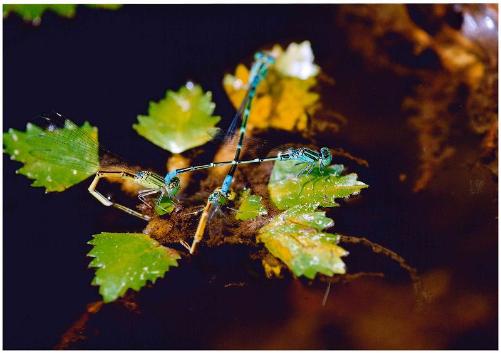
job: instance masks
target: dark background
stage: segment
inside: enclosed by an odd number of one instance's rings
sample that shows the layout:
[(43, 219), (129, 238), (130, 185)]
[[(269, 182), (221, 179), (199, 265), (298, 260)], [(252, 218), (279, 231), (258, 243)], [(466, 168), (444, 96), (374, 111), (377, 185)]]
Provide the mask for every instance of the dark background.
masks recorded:
[[(400, 253), (422, 273), (435, 268), (448, 268), (460, 288), (474, 288), (496, 297), (497, 259), (496, 183), (482, 171), (473, 172), (488, 185), (475, 197), (464, 192), (471, 183), (469, 167), (453, 160), (431, 190), (419, 195), (412, 194), (410, 185), (398, 182), (399, 173), (414, 170), (416, 163), (416, 140), (400, 110), (401, 101), (409, 86), (388, 73), (368, 70), (357, 56), (350, 52), (343, 33), (335, 24), (336, 6), (275, 5), (257, 6), (143, 6), (127, 5), (116, 11), (95, 10), (79, 6), (74, 19), (64, 19), (50, 12), (44, 15), (40, 26), (34, 27), (12, 14), (4, 22), (4, 131), (11, 127), (24, 130), (26, 123), (42, 112), (55, 109), (79, 123), (86, 120), (99, 127), (100, 138), (111, 150), (162, 172), (168, 154), (137, 135), (132, 127), (137, 115), (147, 113), (148, 101), (161, 99), (167, 89), (177, 89), (190, 79), (213, 93), (217, 113), (227, 122), (234, 111), (222, 88), (221, 78), (241, 61), (248, 63), (254, 51), (278, 43), (310, 39), (318, 63), (326, 73), (336, 79), (336, 84), (324, 99), (348, 118), (348, 125), (327, 142), (369, 160), (370, 169), (353, 167), (370, 187), (362, 193), (362, 199), (333, 211), (337, 231), (367, 237)], [(365, 347), (346, 333), (342, 322), (322, 326), (313, 343), (268, 343), (266, 337), (278, 333), (288, 322), (297, 305), (288, 295), (296, 285), (293, 280), (267, 281), (248, 258), (245, 249), (233, 247), (229, 249), (207, 249), (196, 259), (184, 260), (153, 287), (144, 289), (137, 298), (142, 314), (130, 313), (117, 303), (107, 306), (90, 323), (90, 337), (79, 348), (379, 348), (387, 343)], [(86, 304), (99, 299), (98, 289), (90, 285), (94, 271), (87, 269), (90, 235), (105, 231), (141, 231), (144, 223), (103, 207), (87, 193), (88, 180), (62, 193), (43, 194), (43, 188), (31, 188), (28, 178), (14, 174), (20, 165), (4, 155), (4, 303), (4, 349), (52, 348), (70, 325), (84, 310)], [(452, 334), (440, 348), (497, 348), (497, 315), (493, 314), (473, 329)], [(350, 249), (349, 270), (385, 271), (389, 284), (410, 286), (408, 276), (394, 264), (369, 252)], [(305, 289), (323, 295), (324, 286), (304, 284)], [(245, 287), (225, 288), (225, 283), (247, 281)], [(478, 248), (470, 244), (476, 236), (485, 245)], [(497, 300), (490, 310), (497, 312)]]

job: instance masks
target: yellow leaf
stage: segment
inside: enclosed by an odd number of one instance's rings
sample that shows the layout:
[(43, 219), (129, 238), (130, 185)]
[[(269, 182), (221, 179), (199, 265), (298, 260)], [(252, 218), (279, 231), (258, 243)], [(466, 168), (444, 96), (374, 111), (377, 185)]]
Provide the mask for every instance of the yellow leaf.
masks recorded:
[[(311, 91), (318, 82), (313, 75), (305, 79), (285, 75), (283, 70), (279, 71), (276, 67), (272, 66), (266, 79), (258, 86), (256, 95), (252, 107), (248, 125), (248, 129), (259, 128), (275, 128), (289, 131), (306, 129), (309, 115), (313, 114), (319, 107), (319, 95)], [(239, 107), (245, 96), (250, 71), (242, 64), (238, 64), (234, 75), (225, 75), (223, 82), (224, 89), (235, 108)], [(279, 57), (287, 54), (279, 46), (275, 46), (273, 51)]]
[(271, 126), (278, 129), (289, 130), (303, 130), (306, 128), (308, 116), (307, 113), (315, 111), (315, 105), (319, 98), (318, 94), (309, 91), (316, 83), (316, 79), (310, 78), (306, 80), (302, 80), (294, 78), (284, 78), (281, 80), (282, 90), (281, 95), (277, 101), (275, 113), (270, 120)]
[(245, 85), (247, 84), (249, 76), (249, 70), (243, 64), (239, 64), (235, 71), (235, 76), (229, 75), (225, 75), (223, 82), (224, 88), (230, 99), (230, 100), (235, 107), (239, 106), (245, 97), (246, 89)]
[(270, 254), (267, 254), (262, 260), (262, 265), (265, 272), (266, 277), (270, 279), (274, 277), (275, 277), (279, 278), (281, 274), (282, 266), (280, 262), (274, 257)]
[[(316, 205), (297, 205), (274, 217), (267, 225), (260, 229), (257, 240), (263, 243), (273, 256), (281, 260), (297, 276), (303, 276), (312, 279), (319, 273), (329, 276), (336, 274), (344, 274), (346, 270), (345, 264), (341, 258), (349, 254), (346, 250), (337, 245), (339, 239), (339, 235), (322, 231), (335, 223), (321, 211), (316, 211)], [(266, 272), (272, 269), (264, 267)]]

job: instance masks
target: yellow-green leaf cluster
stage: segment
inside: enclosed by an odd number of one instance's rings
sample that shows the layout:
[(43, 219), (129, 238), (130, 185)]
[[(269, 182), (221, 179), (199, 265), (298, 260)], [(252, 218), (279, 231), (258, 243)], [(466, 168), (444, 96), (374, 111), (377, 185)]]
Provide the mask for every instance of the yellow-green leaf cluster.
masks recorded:
[[(309, 42), (304, 42), (300, 44), (291, 43), (285, 52), (278, 44), (272, 50), (276, 58), (276, 64), (271, 67), (266, 78), (257, 88), (257, 93), (252, 106), (249, 122), (249, 128), (275, 128), (289, 131), (294, 130), (300, 131), (306, 129), (309, 117), (319, 108), (319, 95), (313, 91), (317, 84), (316, 76), (320, 70), (313, 62), (314, 58)], [(234, 75), (226, 74), (223, 83), (224, 88), (234, 106), (238, 107), (245, 97), (249, 75), (249, 70), (242, 64), (238, 64)]]
[(110, 302), (125, 294), (129, 288), (138, 291), (149, 281), (154, 282), (173, 266), (177, 266), (177, 260), (181, 257), (175, 250), (161, 246), (157, 241), (144, 234), (130, 233), (99, 233), (88, 243), (94, 246), (87, 256), (94, 257), (89, 266), (97, 269), (96, 274), (92, 284), (100, 287), (99, 291), (103, 298), (104, 302)]
[(189, 82), (178, 91), (167, 91), (165, 98), (158, 102), (150, 102), (148, 116), (138, 116), (138, 123), (133, 126), (139, 134), (158, 146), (173, 153), (180, 153), (194, 147), (200, 146), (211, 140), (215, 134), (217, 130), (214, 126), (219, 122), (220, 116), (212, 116), (216, 105), (211, 101), (212, 97), (211, 92), (204, 93), (201, 87), (190, 82)]
[(358, 180), (357, 174), (353, 173), (345, 175), (340, 175), (343, 169), (343, 165), (332, 165), (326, 168), (321, 173), (316, 166), (310, 173), (301, 175), (301, 171), (305, 169), (305, 164), (298, 164), (294, 161), (279, 161), (275, 163), (268, 186), (271, 199), (277, 208), (284, 210), (299, 205), (317, 204), (322, 207), (333, 207), (337, 206), (336, 199), (346, 197), (357, 194), (363, 189), (368, 187), (368, 185)]
[(319, 273), (330, 276), (334, 274), (345, 274), (346, 268), (341, 258), (349, 253), (338, 245), (339, 235), (323, 232), (324, 229), (333, 226), (333, 221), (325, 216), (325, 212), (315, 211), (317, 205), (302, 205), (291, 208), (272, 219), (270, 223), (260, 229), (257, 240), (263, 243), (272, 255), (280, 259), (297, 276), (303, 276), (312, 279)]

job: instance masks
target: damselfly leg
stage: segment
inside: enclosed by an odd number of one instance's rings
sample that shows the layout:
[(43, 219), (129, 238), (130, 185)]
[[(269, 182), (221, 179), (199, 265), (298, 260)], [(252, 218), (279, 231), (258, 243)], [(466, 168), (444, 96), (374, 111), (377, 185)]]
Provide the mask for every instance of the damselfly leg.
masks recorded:
[(139, 191), (138, 195), (138, 199), (145, 205), (150, 208), (152, 208), (151, 204), (150, 204), (146, 198), (149, 196), (154, 195), (159, 193), (161, 191), (158, 189), (147, 189)]
[(135, 175), (124, 171), (111, 171), (109, 172), (97, 172), (91, 184), (88, 189), (91, 195), (95, 197), (101, 203), (106, 206), (112, 206), (138, 218), (148, 221), (151, 219), (149, 216), (143, 214), (129, 208), (120, 204), (114, 202), (100, 193), (96, 188), (101, 178), (120, 178), (126, 180), (134, 180)]

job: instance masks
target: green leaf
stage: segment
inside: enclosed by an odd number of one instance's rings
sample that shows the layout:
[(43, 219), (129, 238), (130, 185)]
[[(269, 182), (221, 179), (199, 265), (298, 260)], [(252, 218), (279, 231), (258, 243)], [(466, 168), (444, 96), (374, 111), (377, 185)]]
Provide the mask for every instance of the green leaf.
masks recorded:
[(4, 17), (8, 16), (10, 12), (16, 13), (20, 16), (26, 21), (30, 21), (34, 23), (39, 23), (42, 16), (46, 11), (50, 10), (64, 17), (70, 18), (75, 15), (76, 8), (76, 4), (7, 4), (3, 6), (3, 13)]
[(272, 202), (281, 210), (287, 209), (297, 205), (317, 204), (323, 207), (333, 207), (338, 205), (335, 200), (337, 198), (343, 198), (357, 194), (364, 188), (369, 186), (362, 182), (357, 180), (357, 174), (353, 173), (346, 175), (340, 175), (343, 169), (343, 165), (331, 165), (322, 172), (316, 166), (309, 174), (298, 176), (305, 167), (304, 164), (297, 165), (296, 161), (279, 161), (275, 163), (268, 186)]
[(238, 210), (235, 217), (237, 220), (241, 220), (243, 221), (252, 219), (257, 217), (262, 216), (267, 214), (267, 210), (262, 203), (262, 197), (258, 195), (251, 195), (250, 190), (245, 190), (241, 196), (241, 202)]
[[(16, 13), (25, 21), (31, 22), (34, 24), (39, 24), (43, 15), (47, 11), (52, 11), (63, 17), (71, 18), (75, 16), (77, 4), (3, 4), (3, 15), (5, 19), (11, 12)], [(93, 8), (100, 8), (110, 10), (115, 10), (123, 6), (119, 4), (86, 4), (84, 5)]]
[(315, 211), (317, 205), (304, 205), (294, 207), (273, 218), (270, 223), (260, 229), (257, 240), (263, 243), (272, 255), (282, 260), (296, 276), (303, 276), (312, 279), (319, 273), (330, 276), (345, 273), (345, 265), (341, 258), (349, 253), (338, 245), (339, 238), (338, 234), (325, 233), (321, 231), (332, 226), (334, 222), (329, 218), (325, 216), (325, 212)]
[(177, 92), (171, 91), (167, 91), (165, 98), (158, 102), (150, 102), (148, 116), (138, 116), (139, 123), (132, 126), (139, 134), (158, 146), (173, 153), (180, 153), (191, 148), (202, 145), (211, 140), (217, 130), (214, 126), (219, 122), (220, 116), (212, 116), (216, 105), (212, 102), (212, 96), (211, 92), (204, 93), (199, 85), (189, 82)]
[(92, 285), (100, 286), (99, 291), (103, 298), (104, 302), (110, 302), (125, 294), (129, 288), (138, 291), (145, 285), (148, 280), (154, 283), (159, 278), (163, 277), (164, 273), (172, 266), (177, 266), (177, 260), (181, 257), (175, 250), (161, 246), (157, 241), (144, 234), (130, 233), (102, 233), (93, 235), (93, 239), (88, 243), (94, 246), (87, 256), (94, 257), (89, 266), (97, 269)]
[(97, 129), (85, 122), (81, 127), (66, 124), (64, 128), (51, 131), (46, 131), (33, 124), (27, 124), (26, 132), (19, 131), (12, 129), (3, 134), (4, 150), (14, 160), (24, 163), (23, 167), (16, 172), (35, 180), (31, 186), (38, 187), (45, 187), (47, 192), (62, 191), (84, 180), (98, 171), (99, 165), (97, 134)]

